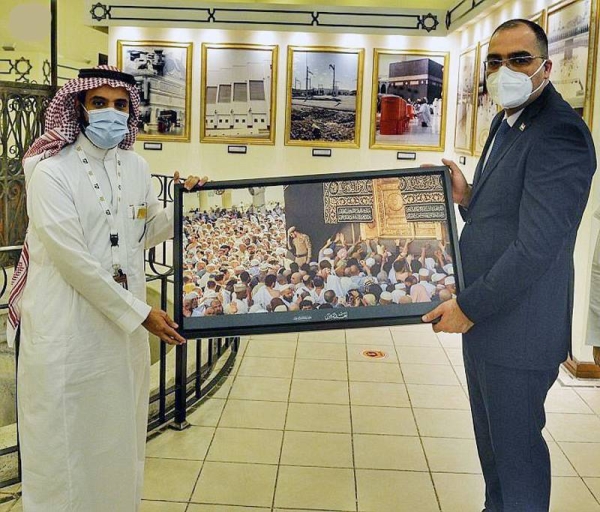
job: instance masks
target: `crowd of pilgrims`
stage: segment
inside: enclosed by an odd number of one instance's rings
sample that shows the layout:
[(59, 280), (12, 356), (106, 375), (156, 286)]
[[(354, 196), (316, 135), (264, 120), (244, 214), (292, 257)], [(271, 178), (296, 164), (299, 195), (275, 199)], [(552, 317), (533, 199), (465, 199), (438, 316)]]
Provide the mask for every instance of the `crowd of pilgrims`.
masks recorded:
[(299, 265), (294, 260), (287, 237), (285, 214), (281, 206), (277, 204), (272, 208), (260, 211), (251, 207), (244, 211), (235, 209), (212, 209), (208, 211), (190, 211), (184, 219), (183, 232), (184, 258), (183, 283), (183, 308), (185, 317), (196, 317), (227, 314), (261, 313), (349, 307), (361, 307), (447, 300), (455, 296), (456, 290), (450, 247), (441, 243), (424, 245), (415, 254), (411, 250), (412, 240), (396, 240), (392, 251), (377, 239), (361, 240), (349, 244), (341, 231), (327, 241), (310, 262)]

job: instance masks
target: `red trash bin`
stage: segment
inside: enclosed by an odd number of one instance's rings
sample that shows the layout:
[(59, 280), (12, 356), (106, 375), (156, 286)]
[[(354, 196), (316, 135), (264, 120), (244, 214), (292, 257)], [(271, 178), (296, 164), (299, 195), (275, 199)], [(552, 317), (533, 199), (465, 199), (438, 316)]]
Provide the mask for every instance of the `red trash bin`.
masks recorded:
[(398, 133), (399, 107), (401, 98), (395, 96), (385, 96), (381, 98), (380, 135), (397, 135)]

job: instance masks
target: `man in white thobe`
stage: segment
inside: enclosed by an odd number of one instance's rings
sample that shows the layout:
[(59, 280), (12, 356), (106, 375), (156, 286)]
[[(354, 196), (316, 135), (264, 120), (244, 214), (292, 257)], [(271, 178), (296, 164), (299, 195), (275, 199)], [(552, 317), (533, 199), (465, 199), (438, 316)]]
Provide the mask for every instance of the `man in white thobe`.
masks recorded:
[[(24, 250), (11, 291), (9, 341), (14, 338), (17, 326), (21, 330), (17, 386), (22, 473), (23, 508), (25, 512), (134, 512), (140, 508), (149, 396), (149, 359), (148, 330), (171, 345), (185, 342), (166, 313), (145, 304), (144, 250), (172, 236), (172, 209), (163, 209), (155, 196), (147, 163), (130, 149), (136, 137), (139, 114), (139, 99), (134, 78), (110, 66), (81, 70), (78, 78), (68, 82), (55, 96), (46, 112), (46, 133), (34, 142), (24, 159), (29, 225)], [(196, 185), (199, 180), (193, 176), (185, 182), (188, 189)]]

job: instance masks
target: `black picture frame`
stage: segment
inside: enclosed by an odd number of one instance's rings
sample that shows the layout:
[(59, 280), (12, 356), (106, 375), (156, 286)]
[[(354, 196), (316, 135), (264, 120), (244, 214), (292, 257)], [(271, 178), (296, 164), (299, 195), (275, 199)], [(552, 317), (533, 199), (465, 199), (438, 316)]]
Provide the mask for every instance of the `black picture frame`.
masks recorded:
[[(246, 189), (257, 190), (261, 187), (281, 187), (287, 200), (283, 206), (286, 218), (285, 228), (286, 236), (292, 222), (303, 230), (301, 219), (306, 218), (312, 223), (316, 217), (309, 213), (312, 205), (323, 203), (323, 217), (328, 221), (326, 212), (335, 211), (337, 223), (332, 231), (341, 232), (352, 224), (358, 224), (361, 230), (371, 229), (374, 223), (377, 230), (392, 217), (386, 213), (397, 207), (398, 198), (402, 198), (403, 213), (422, 219), (406, 221), (411, 230), (417, 228), (442, 230), (445, 244), (449, 244), (457, 295), (464, 288), (464, 284), (449, 171), (445, 166), (434, 167), (339, 173), (289, 177), (207, 182), (200, 191), (215, 198), (230, 192), (240, 194)], [(184, 194), (197, 194), (198, 190), (188, 191), (181, 185), (175, 185), (174, 190), (174, 318), (179, 326), (178, 332), (187, 339), (292, 332), (328, 329), (340, 329), (422, 323), (421, 317), (438, 305), (440, 301), (393, 304), (358, 307), (345, 307), (304, 311), (284, 311), (264, 313), (224, 314), (217, 316), (185, 316), (183, 311), (184, 295), (184, 270), (189, 277), (191, 260), (187, 260), (188, 270), (184, 264), (184, 222), (190, 222), (184, 211)], [(325, 196), (333, 189), (347, 188), (349, 184), (370, 184), (370, 192), (357, 199), (350, 196), (350, 202), (343, 198), (344, 207), (336, 206), (331, 210), (332, 196)], [(344, 215), (362, 216), (370, 207), (379, 216), (372, 222), (344, 222)], [(386, 246), (386, 240), (395, 242), (389, 235), (394, 223), (390, 221), (380, 237), (379, 243)], [(367, 207), (352, 209), (366, 198)], [(413, 240), (409, 247), (420, 241), (425, 244), (424, 239)], [(307, 230), (316, 239), (321, 234), (318, 230), (315, 235)], [(311, 203), (310, 190), (316, 198)], [(397, 239), (407, 239), (399, 232)], [(319, 219), (317, 227), (326, 225)], [(323, 197), (319, 198), (319, 191), (323, 191)], [(424, 220), (432, 216), (437, 220)], [(399, 192), (395, 192), (396, 180)], [(292, 258), (289, 251), (285, 257)], [(293, 198), (300, 200), (295, 205)], [(238, 207), (231, 206), (228, 212)], [(372, 201), (367, 200), (371, 193)]]

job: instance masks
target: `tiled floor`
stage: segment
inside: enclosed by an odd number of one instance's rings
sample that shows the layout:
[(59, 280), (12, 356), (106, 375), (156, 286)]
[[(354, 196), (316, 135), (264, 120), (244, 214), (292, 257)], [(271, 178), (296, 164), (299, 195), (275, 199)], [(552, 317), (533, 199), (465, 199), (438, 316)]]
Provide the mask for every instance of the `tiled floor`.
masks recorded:
[[(458, 335), (434, 335), (428, 326), (412, 326), (264, 336), (242, 340), (239, 357), (229, 378), (188, 417), (192, 427), (182, 432), (167, 430), (148, 442), (144, 503), (140, 512), (388, 512), (481, 512), (483, 500), (483, 484), (474, 442)], [(600, 512), (600, 383), (574, 380), (563, 370), (547, 399), (548, 422), (544, 433), (551, 452), (553, 471), (552, 512)], [(0, 489), (0, 512), (21, 511), (20, 501), (5, 501), (20, 488)], [(387, 357), (369, 360), (361, 353), (366, 350), (384, 351)]]

